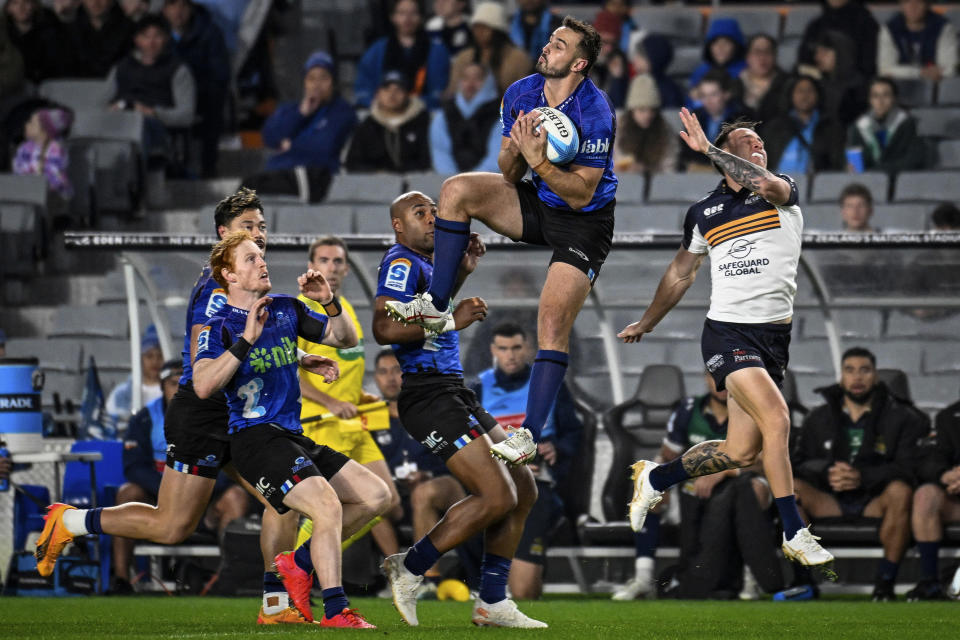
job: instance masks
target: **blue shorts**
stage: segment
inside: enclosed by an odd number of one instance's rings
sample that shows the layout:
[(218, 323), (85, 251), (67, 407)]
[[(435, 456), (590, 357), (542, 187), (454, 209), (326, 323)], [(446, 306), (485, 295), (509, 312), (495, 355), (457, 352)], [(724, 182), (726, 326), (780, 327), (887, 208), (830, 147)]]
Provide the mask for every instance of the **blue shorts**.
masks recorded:
[(718, 392), (725, 389), (725, 379), (731, 372), (748, 367), (760, 367), (765, 368), (779, 388), (781, 386), (788, 363), (792, 324), (763, 323), (755, 324), (746, 324), (717, 321), (706, 318), (701, 343), (702, 354), (706, 368), (714, 379)]

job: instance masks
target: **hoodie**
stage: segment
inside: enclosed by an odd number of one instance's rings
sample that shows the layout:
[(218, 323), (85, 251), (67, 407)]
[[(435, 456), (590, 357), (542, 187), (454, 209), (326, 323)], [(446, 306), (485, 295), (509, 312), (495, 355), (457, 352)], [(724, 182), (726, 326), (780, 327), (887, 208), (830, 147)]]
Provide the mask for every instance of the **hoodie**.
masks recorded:
[(499, 123), (499, 108), (500, 100), (492, 72), (488, 73), (483, 86), (470, 101), (460, 92), (443, 103), (431, 122), (429, 136), (434, 171), (442, 175), (450, 175), (465, 171), (499, 171), (497, 161), (502, 139)]
[(848, 493), (866, 493), (871, 496), (879, 494), (892, 480), (901, 480), (912, 485), (917, 462), (918, 442), (929, 432), (929, 419), (920, 411), (893, 396), (883, 382), (878, 382), (871, 398), (871, 409), (860, 423), (864, 427), (862, 442), (856, 454), (852, 456), (844, 428), (843, 391), (839, 384), (817, 389), (827, 403), (812, 410), (805, 419), (798, 435), (791, 458), (795, 475), (821, 490), (833, 493), (828, 480), (828, 469), (837, 461), (847, 462), (861, 473), (861, 487)]
[(672, 44), (665, 36), (651, 33), (642, 39), (639, 46), (642, 46), (650, 67), (650, 73), (653, 77), (657, 85), (661, 100), (661, 108), (681, 107), (685, 102), (685, 95), (678, 85), (666, 74), (673, 59), (674, 51)]
[(876, 75), (878, 24), (868, 9), (857, 0), (850, 0), (843, 6), (836, 9), (830, 7), (828, 3), (823, 2), (823, 13), (808, 24), (804, 32), (799, 52), (799, 64), (813, 65), (815, 44), (825, 32), (833, 30), (843, 32), (857, 45), (852, 53), (856, 68), (863, 77), (871, 77)]
[(402, 173), (429, 171), (431, 167), (429, 147), (428, 143), (430, 118), (423, 101), (412, 95), (404, 112), (398, 116), (392, 116), (383, 112), (377, 103), (373, 104), (370, 114), (358, 127), (353, 137), (345, 165), (349, 172), (369, 172), (384, 171)]
[[(744, 57), (745, 49), (745, 40), (737, 21), (732, 18), (718, 18), (711, 23), (707, 33), (702, 56), (703, 60), (692, 73), (689, 79), (689, 87), (695, 87), (706, 73), (713, 68), (722, 68), (735, 80), (746, 66)], [(719, 37), (726, 37), (732, 40), (736, 45), (735, 52), (729, 61), (721, 66), (716, 63), (710, 52), (710, 45)]]

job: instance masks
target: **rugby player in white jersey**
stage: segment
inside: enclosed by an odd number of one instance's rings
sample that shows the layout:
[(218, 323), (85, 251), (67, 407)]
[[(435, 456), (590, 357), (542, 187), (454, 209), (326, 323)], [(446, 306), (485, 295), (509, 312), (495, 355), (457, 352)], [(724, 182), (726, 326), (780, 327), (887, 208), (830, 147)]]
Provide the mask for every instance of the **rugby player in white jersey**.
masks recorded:
[(688, 209), (684, 224), (682, 246), (663, 275), (653, 300), (641, 318), (617, 334), (627, 343), (639, 342), (645, 334), (650, 333), (689, 288), (704, 257), (710, 255), (712, 292), (701, 344), (704, 361), (719, 390), (728, 390), (729, 425), (726, 439), (700, 442), (671, 462), (660, 465), (642, 459), (633, 465), (634, 494), (629, 507), (632, 530), (641, 530), (648, 511), (660, 501), (664, 490), (689, 478), (750, 466), (763, 450), (763, 467), (784, 527), (782, 550), (787, 557), (804, 565), (822, 567), (829, 578), (837, 578), (831, 567), (833, 559), (804, 525), (796, 505), (788, 445), (790, 414), (779, 388), (786, 370), (803, 223), (795, 182), (788, 176), (767, 171), (764, 144), (749, 121), (724, 124), (714, 144), (709, 142), (696, 117), (685, 108), (679, 114), (686, 131), (679, 133), (690, 148), (709, 157), (724, 178), (714, 191)]

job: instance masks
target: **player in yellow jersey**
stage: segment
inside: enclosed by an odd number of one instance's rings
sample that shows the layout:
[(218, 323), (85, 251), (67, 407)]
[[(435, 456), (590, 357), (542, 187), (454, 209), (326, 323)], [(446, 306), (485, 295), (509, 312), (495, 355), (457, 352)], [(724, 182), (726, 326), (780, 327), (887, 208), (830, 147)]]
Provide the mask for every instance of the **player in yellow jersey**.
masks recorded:
[[(309, 268), (319, 271), (324, 275), (343, 309), (353, 320), (359, 339), (357, 346), (345, 349), (316, 344), (300, 339), (297, 346), (304, 351), (333, 359), (339, 364), (340, 378), (332, 384), (324, 383), (322, 376), (304, 372), (300, 379), (302, 399), (301, 419), (332, 413), (331, 419), (303, 422), (304, 433), (317, 443), (325, 445), (364, 465), (383, 480), (391, 490), (392, 501), (390, 510), (399, 505), (399, 497), (383, 455), (368, 431), (347, 429), (342, 422), (358, 416), (358, 406), (381, 400), (376, 396), (365, 393), (362, 386), (365, 369), (363, 331), (352, 306), (339, 292), (349, 272), (347, 249), (343, 239), (327, 234), (316, 239), (309, 248)], [(399, 551), (395, 530), (387, 522), (373, 526), (371, 532), (381, 552), (387, 557)], [(309, 537), (309, 525), (304, 525), (298, 537), (298, 544)], [(301, 296), (298, 298), (313, 309), (316, 303)]]

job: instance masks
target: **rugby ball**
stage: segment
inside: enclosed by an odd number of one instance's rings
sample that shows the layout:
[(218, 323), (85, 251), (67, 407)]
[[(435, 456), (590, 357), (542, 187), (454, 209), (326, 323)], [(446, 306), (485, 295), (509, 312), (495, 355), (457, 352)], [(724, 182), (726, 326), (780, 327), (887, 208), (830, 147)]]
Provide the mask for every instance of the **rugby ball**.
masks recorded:
[(577, 154), (579, 147), (579, 137), (576, 129), (571, 119), (558, 109), (547, 107), (539, 107), (535, 110), (540, 114), (540, 123), (536, 129), (538, 133), (546, 132), (547, 138), (546, 156), (549, 161), (559, 165), (567, 164), (573, 160)]

